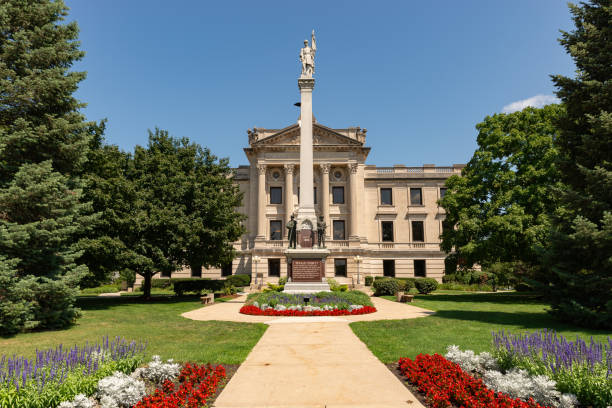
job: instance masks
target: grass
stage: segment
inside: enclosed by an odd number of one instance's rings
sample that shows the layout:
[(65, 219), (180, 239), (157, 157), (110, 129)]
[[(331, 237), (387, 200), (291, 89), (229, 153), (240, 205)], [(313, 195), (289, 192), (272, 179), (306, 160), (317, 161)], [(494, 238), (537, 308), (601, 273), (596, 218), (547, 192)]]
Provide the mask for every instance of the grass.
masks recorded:
[[(382, 362), (387, 363), (395, 362), (401, 357), (413, 358), (420, 353), (445, 353), (447, 345), (457, 344), (463, 349), (471, 349), (477, 352), (491, 350), (491, 332), (501, 330), (516, 332), (532, 331), (545, 328), (553, 329), (571, 339), (578, 335), (584, 338), (592, 336), (597, 340), (602, 341), (612, 336), (612, 332), (586, 329), (557, 321), (546, 312), (547, 306), (532, 294), (519, 294), (515, 292), (490, 294), (479, 294), (464, 292), (454, 292), (429, 295), (416, 295), (412, 304), (427, 309), (436, 311), (435, 315), (424, 318), (350, 323), (351, 328), (355, 333)], [(385, 298), (395, 300), (390, 296)]]
[(24, 333), (9, 337), (0, 338), (0, 354), (33, 356), (36, 349), (54, 348), (61, 343), (65, 346), (97, 342), (104, 336), (122, 336), (129, 339), (148, 341), (147, 351), (148, 355), (159, 354), (164, 359), (173, 358), (178, 361), (190, 361), (206, 363), (240, 364), (266, 330), (266, 325), (258, 324), (214, 321), (207, 322), (188, 320), (179, 314), (202, 307), (198, 297), (184, 297), (180, 298), (164, 297), (155, 298), (151, 301), (144, 301), (138, 297), (81, 297), (78, 302), (84, 314), (72, 327), (64, 330)]

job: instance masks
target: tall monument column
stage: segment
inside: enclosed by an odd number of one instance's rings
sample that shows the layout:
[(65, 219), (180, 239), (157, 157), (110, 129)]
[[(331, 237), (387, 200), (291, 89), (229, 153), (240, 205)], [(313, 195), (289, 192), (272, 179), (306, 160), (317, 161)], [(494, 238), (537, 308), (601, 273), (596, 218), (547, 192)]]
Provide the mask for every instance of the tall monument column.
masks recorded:
[[(285, 252), (288, 262), (288, 281), (283, 288), (285, 293), (314, 293), (331, 290), (325, 280), (325, 260), (331, 251), (323, 247), (321, 241), (315, 249), (315, 232), (317, 228), (317, 220), (314, 203), (313, 180), (313, 130), (312, 97), (315, 81), (312, 77), (314, 70), (314, 59), (316, 51), (316, 42), (313, 29), (310, 45), (306, 39), (300, 53), (300, 59), (302, 63), (302, 72), (298, 82), (301, 97), (300, 134), (300, 199), (297, 214), (297, 221), (289, 221), (287, 227), (290, 231), (289, 247)], [(293, 240), (297, 229), (298, 245)], [(324, 190), (323, 197), (328, 193)]]
[(300, 90), (301, 98), (300, 135), (300, 201), (297, 218), (299, 230), (308, 229), (312, 231), (316, 228), (316, 218), (313, 193), (313, 136), (312, 103), (312, 92), (314, 88), (315, 80), (312, 78), (299, 78), (298, 85)]

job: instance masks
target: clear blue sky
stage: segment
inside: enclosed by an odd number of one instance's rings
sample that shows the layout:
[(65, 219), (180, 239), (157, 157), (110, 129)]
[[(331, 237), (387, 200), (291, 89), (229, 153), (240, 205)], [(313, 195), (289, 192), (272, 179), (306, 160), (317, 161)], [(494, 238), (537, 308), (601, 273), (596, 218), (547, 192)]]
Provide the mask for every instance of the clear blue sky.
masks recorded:
[(89, 72), (76, 96), (88, 105), (84, 112), (91, 121), (108, 117), (107, 140), (128, 151), (147, 142), (147, 130), (158, 126), (178, 137), (186, 136), (231, 161), (234, 166), (248, 163), (241, 148), (248, 146), (246, 130), (253, 127), (281, 128), (296, 122), (299, 111), (292, 104), (298, 101), (299, 49), (314, 27), (317, 36), (316, 81), (312, 108), (319, 123), (332, 127), (360, 126), (368, 129), (367, 145), (373, 147), (367, 163), (383, 166), (396, 164), (417, 165), (432, 163), (439, 165), (467, 162), (476, 148), (474, 126), (487, 115), (502, 111), (506, 105), (540, 95), (553, 95), (554, 90), (548, 74), (573, 75), (574, 65), (557, 41), (560, 29), (569, 30), (573, 28), (566, 2), (558, 0), (466, 1), (215, 1), (106, 0), (102, 1), (66, 0), (71, 9), (69, 19), (78, 21), (85, 58), (73, 68)]

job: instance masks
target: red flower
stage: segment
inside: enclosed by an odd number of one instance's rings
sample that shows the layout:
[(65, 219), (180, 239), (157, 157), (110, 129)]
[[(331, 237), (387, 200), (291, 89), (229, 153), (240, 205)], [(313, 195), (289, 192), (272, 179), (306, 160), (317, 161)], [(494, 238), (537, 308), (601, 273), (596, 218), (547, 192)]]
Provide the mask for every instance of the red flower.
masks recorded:
[(136, 408), (196, 408), (205, 406), (207, 399), (216, 392), (218, 385), (226, 376), (225, 368), (220, 365), (217, 366), (192, 364), (186, 363), (179, 374), (179, 382), (178, 389), (175, 389), (175, 384), (169, 381), (165, 381), (162, 386), (162, 390), (156, 389), (152, 395), (146, 396), (133, 407)]
[(362, 306), (364, 307), (352, 311), (336, 309), (330, 310), (309, 311), (289, 310), (282, 310), (284, 311), (270, 309), (263, 310), (258, 307), (251, 305), (245, 305), (240, 309), (240, 313), (245, 314), (253, 315), (276, 316), (330, 316), (353, 315), (359, 315), (377, 312), (376, 308), (369, 306)]
[(414, 361), (408, 358), (400, 358), (399, 363), (400, 371), (415, 385), (425, 394), (428, 401), (435, 408), (445, 408), (453, 405), (465, 408), (544, 408), (531, 399), (524, 401), (520, 399), (515, 399), (503, 393), (497, 393), (487, 388), (481, 380), (477, 379), (466, 373), (456, 364), (447, 360), (438, 354), (430, 355), (419, 354)]

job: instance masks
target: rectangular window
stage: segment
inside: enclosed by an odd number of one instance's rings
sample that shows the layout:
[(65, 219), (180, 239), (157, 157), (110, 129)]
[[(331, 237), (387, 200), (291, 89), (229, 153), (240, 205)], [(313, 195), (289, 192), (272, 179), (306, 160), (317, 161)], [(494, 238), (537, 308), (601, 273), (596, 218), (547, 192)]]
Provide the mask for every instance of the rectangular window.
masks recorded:
[(440, 199), (444, 198), (447, 188), (440, 188)]
[(423, 221), (412, 221), (412, 241), (415, 242), (424, 242), (424, 225)]
[(334, 264), (335, 276), (340, 277), (346, 277), (347, 275), (347, 260), (345, 259), (334, 259)]
[(195, 267), (191, 267), (191, 277), (196, 278), (201, 278), (202, 276), (202, 267), (197, 267), (193, 266)]
[(345, 240), (345, 221), (343, 220), (333, 220), (333, 240)]
[(381, 205), (391, 205), (393, 204), (392, 199), (392, 189), (390, 188), (380, 188)]
[(426, 277), (426, 265), (425, 260), (414, 260), (414, 276), (417, 277)]
[(410, 204), (413, 205), (423, 205), (422, 196), (422, 189), (420, 188), (410, 188)]
[(394, 240), (393, 225), (393, 221), (383, 221), (381, 222), (382, 232), (382, 241), (385, 242), (393, 242)]
[(160, 277), (169, 278), (171, 278), (171, 273), (172, 275), (171, 271), (163, 271), (163, 269), (160, 273)]
[(282, 187), (270, 187), (270, 204), (282, 204)]
[(280, 259), (268, 259), (268, 276), (280, 277)]
[(281, 240), (282, 238), (282, 221), (278, 220), (271, 220), (270, 223), (270, 240)]
[(343, 204), (345, 203), (344, 194), (344, 187), (342, 186), (333, 186), (332, 189), (333, 200), (333, 204)]
[(231, 276), (232, 274), (232, 263), (228, 263), (222, 267), (221, 274), (222, 277)]
[(393, 260), (383, 260), (383, 275), (386, 277), (395, 277), (395, 261)]

